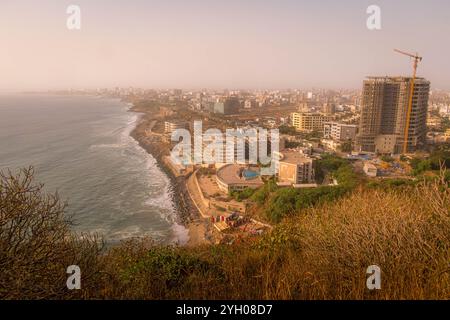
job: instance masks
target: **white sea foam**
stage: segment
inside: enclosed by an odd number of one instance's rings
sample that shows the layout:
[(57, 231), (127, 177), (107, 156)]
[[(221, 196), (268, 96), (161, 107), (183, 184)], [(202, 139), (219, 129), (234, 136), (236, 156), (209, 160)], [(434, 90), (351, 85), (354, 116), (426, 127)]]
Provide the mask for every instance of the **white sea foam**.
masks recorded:
[(171, 229), (174, 235), (172, 241), (176, 243), (183, 244), (187, 243), (189, 237), (188, 230), (183, 226), (177, 223), (178, 219), (173, 201), (173, 195), (170, 186), (170, 180), (157, 166), (157, 161), (153, 156), (149, 154), (141, 147), (140, 147), (138, 142), (130, 136), (131, 131), (134, 129), (141, 115), (131, 114), (126, 127), (121, 134), (121, 142), (126, 143), (129, 145), (133, 145), (138, 152), (144, 155), (146, 161), (147, 177), (148, 185), (153, 187), (160, 186), (159, 190), (163, 191), (158, 197), (152, 196), (145, 201), (146, 205), (154, 206), (162, 210), (158, 210), (162, 218), (164, 219), (172, 225)]
[[(161, 188), (161, 186), (157, 191), (156, 189), (153, 195), (152, 193), (152, 197), (145, 200), (145, 204), (148, 205), (154, 206), (166, 209), (172, 209), (174, 208), (172, 204), (172, 198), (169, 190), (165, 187)], [(155, 187), (155, 184), (149, 184), (154, 187)]]
[(123, 240), (135, 237), (139, 237), (143, 235), (144, 234), (144, 230), (140, 227), (136, 225), (132, 225), (134, 226), (129, 226), (118, 231), (114, 232), (110, 234), (111, 238), (115, 239), (116, 240)]
[[(129, 106), (116, 100), (81, 97), (66, 97), (62, 98), (50, 96), (41, 98), (19, 97), (7, 102), (8, 118), (3, 117), (0, 133), (0, 166), (20, 167), (32, 164), (38, 169), (39, 178), (45, 181), (47, 190), (59, 190), (63, 199), (68, 201), (67, 214), (73, 216), (77, 224), (73, 228), (74, 232), (88, 234), (97, 233), (108, 242), (131, 237), (149, 236), (165, 242), (171, 241), (186, 242), (187, 230), (179, 224), (179, 218), (173, 202), (170, 180), (158, 167), (155, 159), (144, 150), (130, 135), (141, 115), (137, 113), (127, 112)], [(25, 106), (38, 115), (26, 119), (15, 116), (15, 112)], [(9, 148), (8, 143), (17, 147), (17, 152), (5, 154), (1, 152)], [(30, 137), (25, 142), (21, 139), (24, 132)], [(60, 112), (63, 106), (69, 112)]]
[(173, 223), (172, 229), (174, 237), (173, 236), (172, 242), (180, 245), (184, 245), (188, 242), (190, 237), (189, 234), (189, 230), (183, 226), (179, 224), (175, 223), (174, 225)]
[(99, 144), (95, 145), (92, 145), (88, 148), (91, 150), (102, 149), (107, 148), (111, 148), (115, 149), (119, 148), (123, 148), (125, 146), (122, 144)]

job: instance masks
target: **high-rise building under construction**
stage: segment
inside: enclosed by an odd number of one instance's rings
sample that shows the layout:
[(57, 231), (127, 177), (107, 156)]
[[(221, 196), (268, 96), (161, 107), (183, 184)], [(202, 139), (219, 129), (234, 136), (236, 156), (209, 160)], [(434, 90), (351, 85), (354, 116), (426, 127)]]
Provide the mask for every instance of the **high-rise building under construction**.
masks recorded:
[[(357, 148), (361, 151), (371, 152), (375, 152), (383, 154), (397, 154), (402, 152), (405, 136), (405, 130), (407, 127), (407, 118), (412, 77), (369, 77), (364, 81), (363, 88), (361, 110), (361, 116), (358, 135), (356, 141)], [(410, 111), (407, 145), (407, 152), (413, 152), (424, 147), (426, 140), (426, 123), (429, 93), (431, 83), (423, 78), (416, 78), (414, 84), (411, 113)]]

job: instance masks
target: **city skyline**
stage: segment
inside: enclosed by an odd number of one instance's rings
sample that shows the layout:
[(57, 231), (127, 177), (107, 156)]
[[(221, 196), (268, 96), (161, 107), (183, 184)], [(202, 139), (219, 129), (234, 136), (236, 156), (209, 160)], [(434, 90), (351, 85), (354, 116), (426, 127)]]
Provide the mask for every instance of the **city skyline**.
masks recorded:
[[(393, 52), (394, 48), (420, 53), (424, 58), (417, 74), (430, 80), (432, 88), (450, 90), (450, 75), (441, 71), (450, 69), (447, 56), (448, 46), (443, 37), (450, 32), (450, 27), (446, 20), (450, 7), (450, 2), (437, 0), (426, 2), (412, 1), (391, 3), (387, 1), (327, 1), (316, 4), (304, 1), (261, 2), (213, 1), (133, 1), (110, 3), (106, 1), (42, 1), (38, 4), (31, 1), (13, 1), (5, 0), (0, 15), (0, 31), (6, 50), (0, 51), (0, 68), (3, 76), (0, 81), (0, 91), (53, 90), (72, 88), (124, 87), (202, 89), (279, 89), (338, 88), (361, 89), (362, 82), (368, 75), (381, 76), (411, 76), (411, 61)], [(366, 25), (368, 5), (377, 4), (381, 9), (381, 30), (368, 30)], [(67, 6), (75, 4), (81, 8), (81, 30), (67, 30)]]

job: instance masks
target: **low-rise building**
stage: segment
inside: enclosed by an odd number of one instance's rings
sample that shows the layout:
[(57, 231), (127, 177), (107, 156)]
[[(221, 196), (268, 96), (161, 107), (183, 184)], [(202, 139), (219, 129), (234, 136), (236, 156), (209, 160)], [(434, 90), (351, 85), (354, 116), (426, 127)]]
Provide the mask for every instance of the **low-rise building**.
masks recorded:
[(342, 144), (338, 141), (331, 139), (322, 139), (321, 142), (324, 147), (330, 150), (337, 151), (341, 145)]
[(444, 134), (445, 139), (446, 138), (450, 138), (450, 129), (447, 129)]
[(220, 190), (225, 193), (230, 193), (230, 192), (243, 190), (247, 188), (255, 189), (261, 187), (264, 183), (261, 178), (258, 172), (237, 164), (229, 164), (223, 166), (217, 170), (216, 179), (217, 184)]
[(246, 100), (245, 100), (244, 104), (244, 108), (246, 109), (250, 109), (256, 107), (256, 102), (257, 101), (248, 99)]
[(432, 128), (439, 128), (441, 126), (442, 120), (440, 117), (434, 116), (429, 114), (426, 121), (427, 127)]
[(370, 177), (376, 177), (378, 173), (378, 169), (377, 168), (373, 163), (366, 161), (363, 166), (363, 170), (366, 175)]
[(278, 180), (281, 182), (288, 182), (295, 185), (300, 184), (308, 184), (314, 182), (314, 178), (313, 159), (310, 158), (299, 152), (287, 151), (289, 152), (283, 152), (280, 156), (278, 174)]
[(189, 123), (185, 122), (173, 121), (165, 121), (165, 127), (164, 125), (165, 132), (170, 134), (174, 131), (178, 129), (189, 129)]

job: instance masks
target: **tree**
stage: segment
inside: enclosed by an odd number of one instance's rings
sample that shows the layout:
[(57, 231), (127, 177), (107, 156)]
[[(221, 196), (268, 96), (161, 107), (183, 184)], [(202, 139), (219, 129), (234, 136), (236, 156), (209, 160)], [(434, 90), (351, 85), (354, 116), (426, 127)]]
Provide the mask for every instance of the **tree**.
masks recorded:
[(384, 154), (381, 158), (382, 161), (387, 162), (389, 163), (394, 161), (394, 158), (391, 156), (385, 155)]
[(352, 150), (352, 141), (350, 140), (343, 142), (340, 149), (341, 149), (342, 152), (351, 152)]
[(291, 126), (285, 125), (281, 125), (279, 128), (280, 135), (281, 134), (291, 135), (293, 136), (297, 134), (296, 128)]
[(255, 190), (256, 189), (248, 188), (248, 187), (240, 191), (234, 191), (230, 192), (230, 196), (234, 198), (235, 200), (240, 202), (249, 198), (254, 194)]
[(317, 181), (322, 182), (325, 177), (328, 173), (332, 173), (339, 169), (342, 166), (348, 165), (349, 167), (349, 163), (348, 160), (343, 159), (334, 155), (328, 154), (324, 154), (320, 160), (316, 161), (315, 160), (314, 167)]
[(83, 275), (82, 287), (86, 289), (95, 284), (94, 278), (97, 273), (98, 260), (98, 254), (101, 249), (96, 237), (85, 235), (81, 238), (73, 234), (70, 229), (72, 221), (64, 215), (65, 204), (59, 199), (58, 194), (44, 194), (42, 184), (33, 184), (34, 170), (30, 168), (21, 170), (16, 176), (10, 172), (0, 172), (0, 299), (44, 299), (60, 297), (78, 297), (83, 294), (83, 290), (69, 291), (66, 286), (67, 276), (66, 271), (68, 266), (76, 265), (81, 268)]
[(288, 149), (292, 148), (296, 148), (301, 145), (301, 143), (296, 141), (286, 141), (285, 143), (285, 147)]

